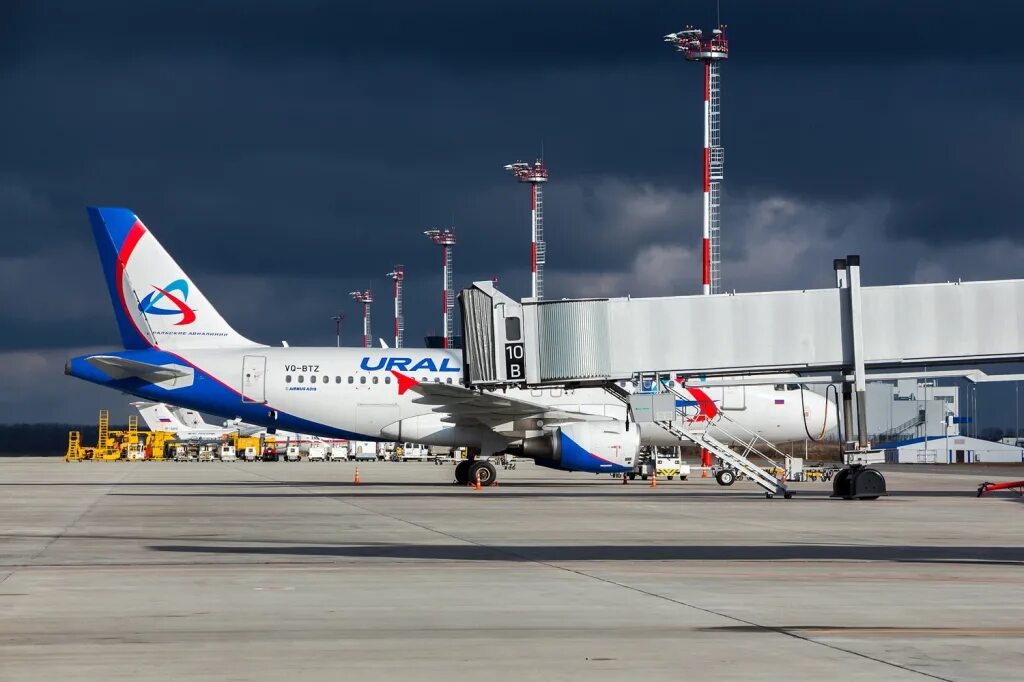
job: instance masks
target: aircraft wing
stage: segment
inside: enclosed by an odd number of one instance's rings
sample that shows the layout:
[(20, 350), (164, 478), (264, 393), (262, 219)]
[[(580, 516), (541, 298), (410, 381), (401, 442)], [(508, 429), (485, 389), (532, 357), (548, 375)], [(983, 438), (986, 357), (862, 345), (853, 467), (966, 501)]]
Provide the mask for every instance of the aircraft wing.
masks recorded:
[(534, 419), (543, 420), (545, 424), (581, 421), (604, 420), (608, 417), (561, 410), (518, 398), (511, 398), (503, 393), (478, 392), (461, 386), (431, 382), (419, 382), (393, 371), (399, 378), (399, 393), (407, 391), (419, 394), (414, 402), (421, 405), (436, 406), (438, 411), (447, 413), (450, 417), (445, 420), (457, 425), (493, 427), (524, 419)]
[(157, 365), (131, 360), (117, 356), (94, 355), (86, 358), (86, 362), (108, 375), (113, 379), (138, 378), (153, 383), (158, 383), (187, 376), (191, 373), (179, 367)]

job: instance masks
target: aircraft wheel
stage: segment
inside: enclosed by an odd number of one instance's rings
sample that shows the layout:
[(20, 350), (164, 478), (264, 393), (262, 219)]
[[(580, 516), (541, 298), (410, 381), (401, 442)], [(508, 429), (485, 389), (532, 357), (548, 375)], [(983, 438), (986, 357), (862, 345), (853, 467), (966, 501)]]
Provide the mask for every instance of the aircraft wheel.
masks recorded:
[(478, 476), (481, 486), (490, 486), (496, 481), (497, 475), (496, 467), (488, 461), (477, 461), (472, 463), (468, 470), (469, 482), (474, 484)]
[(628, 476), (629, 480), (636, 480), (637, 475), (634, 471), (634, 473), (629, 473)]
[(731, 486), (735, 481), (735, 473), (729, 469), (723, 469), (716, 474), (716, 481), (722, 486)]
[(469, 482), (469, 468), (472, 463), (467, 460), (458, 463), (455, 468), (455, 474), (456, 482), (463, 485)]

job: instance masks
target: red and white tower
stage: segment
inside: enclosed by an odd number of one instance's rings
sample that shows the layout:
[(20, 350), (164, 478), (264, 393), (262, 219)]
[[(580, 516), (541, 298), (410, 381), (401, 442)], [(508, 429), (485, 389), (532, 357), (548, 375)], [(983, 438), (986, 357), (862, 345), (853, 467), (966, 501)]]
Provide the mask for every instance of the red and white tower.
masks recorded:
[(370, 289), (350, 292), (351, 297), (363, 305), (363, 347), (368, 348), (372, 346), (371, 317), (371, 305), (374, 301), (374, 297), (372, 291)]
[(728, 58), (728, 42), (725, 35), (725, 25), (719, 25), (712, 33), (710, 38), (705, 38), (701, 30), (688, 26), (682, 31), (666, 35), (663, 40), (674, 45), (688, 61), (702, 62), (704, 66), (704, 139), (703, 162), (703, 294), (719, 293), (721, 284), (720, 224), (721, 208), (721, 182), (724, 177), (724, 149), (721, 143), (720, 92), (720, 61)]
[(505, 170), (511, 171), (519, 182), (531, 184), (531, 297), (540, 300), (544, 298), (544, 283), (543, 272), (546, 259), (546, 248), (544, 240), (543, 223), (543, 183), (548, 182), (549, 172), (542, 159), (537, 159), (533, 165), (520, 161), (504, 166)]
[(394, 343), (396, 348), (402, 348), (404, 344), (404, 323), (403, 300), (403, 285), (405, 272), (403, 265), (395, 265), (393, 271), (386, 275), (393, 280), (394, 290)]
[(446, 228), (444, 229), (431, 229), (424, 232), (435, 244), (442, 247), (443, 267), (443, 325), (444, 329), (443, 348), (452, 348), (454, 335), (454, 318), (453, 314), (454, 300), (452, 260), (452, 248), (456, 242), (455, 230)]

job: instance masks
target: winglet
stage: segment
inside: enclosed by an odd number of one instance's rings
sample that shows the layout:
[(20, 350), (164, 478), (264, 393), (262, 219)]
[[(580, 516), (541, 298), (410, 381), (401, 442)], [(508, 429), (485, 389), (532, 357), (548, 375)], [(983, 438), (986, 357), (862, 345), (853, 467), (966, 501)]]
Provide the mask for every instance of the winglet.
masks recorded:
[(391, 370), (391, 372), (395, 377), (398, 383), (398, 394), (402, 395), (411, 388), (419, 384), (417, 380), (401, 373), (396, 370)]

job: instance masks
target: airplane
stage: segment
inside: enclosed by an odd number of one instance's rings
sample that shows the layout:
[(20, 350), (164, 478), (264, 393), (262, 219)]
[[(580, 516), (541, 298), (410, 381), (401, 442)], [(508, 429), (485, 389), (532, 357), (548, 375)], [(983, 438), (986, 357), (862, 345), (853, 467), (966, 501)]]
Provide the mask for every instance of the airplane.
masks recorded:
[[(454, 350), (267, 346), (247, 339), (233, 329), (130, 209), (90, 207), (88, 211), (123, 345), (121, 350), (75, 357), (66, 362), (65, 374), (140, 397), (265, 427), (269, 434), (281, 429), (347, 440), (412, 442), (469, 449), (469, 457), (454, 469), (457, 482), (494, 483), (498, 474), (487, 458), (505, 452), (531, 458), (539, 465), (569, 471), (622, 474), (632, 471), (641, 445), (680, 446), (680, 439), (658, 426), (630, 424), (625, 403), (602, 388), (478, 391), (463, 386), (460, 354)], [(746, 428), (776, 442), (804, 438), (809, 424), (836, 427), (826, 399), (814, 393), (797, 396), (770, 387), (720, 387), (719, 399), (699, 388), (686, 388), (698, 412), (693, 419), (714, 421), (719, 412), (730, 412)]]
[[(199, 413), (193, 410), (163, 403), (139, 401), (131, 403), (139, 412), (150, 431), (173, 431), (179, 440), (216, 440), (236, 433), (242, 436), (259, 436), (267, 434), (267, 428), (245, 423), (237, 419), (225, 420), (223, 427), (208, 423)], [(307, 434), (299, 434), (278, 429), (274, 435), (278, 447), (293, 444), (299, 446), (301, 451), (306, 451), (311, 444), (316, 443), (332, 446), (342, 444), (347, 445), (349, 441), (342, 439), (329, 439)]]
[(236, 429), (207, 424), (197, 412), (170, 406), (164, 403), (139, 401), (131, 403), (139, 412), (150, 431), (172, 431), (178, 440), (188, 441), (197, 440), (217, 440), (237, 431)]

